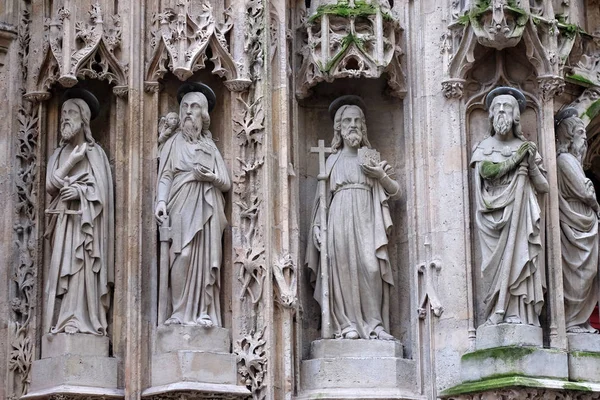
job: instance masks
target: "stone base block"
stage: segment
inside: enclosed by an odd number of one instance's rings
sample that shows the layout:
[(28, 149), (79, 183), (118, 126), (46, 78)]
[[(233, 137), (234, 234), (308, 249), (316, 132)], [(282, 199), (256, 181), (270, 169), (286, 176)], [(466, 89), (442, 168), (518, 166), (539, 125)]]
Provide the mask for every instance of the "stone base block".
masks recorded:
[(578, 334), (571, 333), (567, 334), (569, 347), (568, 365), (569, 367), (569, 379), (573, 381), (578, 381), (595, 382), (600, 383), (600, 335), (583, 333)]
[(461, 377), (463, 382), (478, 381), (483, 379), (513, 376), (520, 376), (558, 379), (568, 379), (568, 366), (567, 353), (558, 350), (533, 347), (498, 347), (467, 353), (461, 358)]
[(311, 342), (311, 359), (346, 357), (397, 357), (402, 358), (403, 354), (403, 347), (401, 342), (397, 341), (375, 340), (367, 340), (363, 339), (355, 340), (330, 340), (324, 339)]
[(367, 399), (389, 400), (393, 399), (404, 400), (422, 400), (423, 397), (415, 394), (414, 392), (410, 391), (394, 389), (377, 388), (363, 389), (341, 389), (328, 389), (305, 391), (300, 392), (294, 399), (297, 400), (344, 400)]
[(543, 347), (543, 333), (541, 327), (524, 324), (498, 324), (500, 325), (481, 326), (477, 329), (476, 338), (476, 348), (479, 350), (501, 347), (523, 346), (530, 347)]
[(173, 384), (179, 382), (196, 382), (220, 384), (237, 385), (237, 378), (236, 359), (235, 355), (227, 353), (204, 352), (200, 351), (174, 351), (172, 352), (155, 355), (152, 359), (152, 387)]
[(109, 389), (117, 387), (117, 372), (118, 364), (115, 358), (99, 356), (85, 356), (79, 355), (67, 354), (65, 355), (37, 360), (32, 363), (31, 380), (30, 392), (34, 392), (57, 387), (58, 386), (75, 386), (84, 387), (107, 388)]
[(416, 373), (415, 361), (402, 358), (402, 344), (398, 341), (368, 340), (330, 340), (318, 340), (311, 343), (311, 359), (303, 361), (301, 365), (301, 382), (302, 392), (309, 398), (314, 395), (320, 398), (336, 398), (344, 391), (354, 391), (356, 397), (356, 390), (365, 389), (366, 396), (361, 395), (360, 398), (378, 398), (375, 394), (379, 391), (394, 393), (401, 391), (411, 393), (415, 391)]
[(190, 398), (205, 399), (227, 399), (232, 400), (236, 399), (245, 400), (251, 397), (251, 392), (244, 386), (237, 385), (217, 384), (189, 382), (179, 382), (177, 383), (159, 386), (154, 386), (145, 390), (142, 394), (142, 399), (149, 400), (178, 399), (182, 398), (186, 399)]
[(230, 337), (228, 329), (221, 327), (212, 327), (176, 325), (162, 325), (158, 327), (156, 334), (155, 353), (166, 353), (176, 351), (200, 351), (220, 353), (230, 353), (231, 343)]
[(73, 334), (59, 333), (57, 334), (47, 334), (42, 337), (42, 359), (47, 358), (57, 357), (68, 354), (75, 355), (108, 357), (109, 353), (109, 338), (106, 336), (100, 336), (88, 334)]

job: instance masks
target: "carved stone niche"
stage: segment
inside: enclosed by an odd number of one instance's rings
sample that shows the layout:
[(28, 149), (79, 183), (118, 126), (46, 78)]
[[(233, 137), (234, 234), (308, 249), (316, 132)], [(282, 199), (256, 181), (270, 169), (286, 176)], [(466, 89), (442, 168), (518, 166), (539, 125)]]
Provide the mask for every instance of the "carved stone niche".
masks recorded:
[[(232, 229), (225, 229), (222, 240), (222, 259), (219, 272), (218, 298), (221, 303), (211, 309), (212, 326), (188, 324), (164, 323), (172, 316), (171, 297), (169, 289), (170, 279), (168, 274), (170, 258), (170, 245), (176, 241), (177, 226), (184, 226), (184, 220), (179, 224), (165, 224), (165, 228), (159, 227), (153, 217), (143, 239), (156, 244), (157, 252), (151, 251), (143, 255), (143, 263), (148, 266), (148, 273), (142, 278), (143, 286), (154, 289), (146, 291), (147, 303), (159, 306), (148, 310), (153, 322), (147, 349), (152, 359), (148, 378), (150, 386), (141, 393), (144, 399), (185, 398), (217, 398), (238, 399), (247, 398), (251, 393), (239, 379), (237, 357), (232, 351), (232, 344), (237, 338), (233, 337), (235, 318), (244, 318), (232, 313), (237, 307), (231, 304), (239, 299), (232, 288), (237, 275), (233, 266)], [(188, 82), (203, 82), (215, 92), (216, 103), (209, 115), (212, 138), (229, 172), (236, 157), (234, 141), (231, 103), (233, 96), (219, 77), (206, 70), (200, 70), (189, 77)], [(168, 150), (175, 135), (179, 134), (180, 122), (177, 118), (171, 126), (170, 116), (180, 115), (180, 105), (177, 98), (178, 89), (184, 84), (171, 73), (166, 73), (157, 94), (157, 109), (153, 110), (162, 121), (158, 126), (158, 131), (146, 131), (148, 142), (158, 143), (153, 149), (162, 148), (162, 152), (155, 150), (154, 157), (169, 156), (176, 150)], [(232, 223), (232, 190), (223, 193), (225, 200), (225, 217), (228, 224)], [(149, 192), (147, 200), (150, 212), (154, 215), (156, 204), (156, 193)], [(209, 290), (198, 284), (194, 291)], [(176, 221), (177, 215), (169, 215), (170, 221)], [(213, 316), (220, 314), (220, 324)], [(155, 170), (159, 164), (155, 162), (152, 166)], [(166, 265), (161, 265), (161, 260), (166, 260)], [(157, 180), (152, 177), (153, 187)], [(158, 139), (164, 136), (164, 141)]]
[[(411, 284), (414, 280), (408, 267), (405, 263), (408, 258), (408, 242), (406, 198), (405, 190), (406, 182), (404, 119), (402, 101), (384, 94), (387, 84), (386, 79), (345, 79), (336, 79), (332, 84), (321, 83), (314, 88), (314, 93), (309, 99), (299, 102), (296, 175), (300, 177), (299, 188), (298, 215), (303, 216), (300, 220), (300, 261), (303, 265), (298, 268), (299, 300), (303, 312), (303, 328), (300, 334), (301, 356), (299, 399), (327, 398), (414, 398), (416, 377), (415, 359), (419, 353), (414, 348), (415, 328), (408, 322), (416, 319), (417, 305), (411, 303)], [(318, 146), (318, 141), (323, 140), (326, 147), (331, 147), (334, 127), (328, 108), (334, 99), (347, 94), (358, 94), (367, 105), (366, 115), (367, 135), (372, 148), (379, 152), (381, 160), (387, 161), (392, 168), (389, 174), (399, 185), (401, 194), (388, 200), (393, 226), (388, 238), (388, 249), (394, 284), (389, 289), (389, 327), (385, 328), (396, 340), (336, 339), (324, 339), (321, 321), (321, 309), (315, 298), (315, 289), (310, 282), (313, 278), (306, 264), (306, 248), (313, 242), (312, 231), (312, 213), (318, 186), (319, 162), (318, 154), (311, 154), (311, 148)], [(331, 332), (338, 338), (340, 332)]]
[(406, 92), (405, 76), (401, 62), (403, 53), (402, 46), (402, 28), (397, 16), (390, 8), (387, 0), (374, 0), (365, 2), (338, 0), (312, 1), (309, 13), (299, 28), (303, 36), (300, 53), (302, 61), (298, 74), (296, 92), (297, 97), (301, 99), (308, 97), (313, 86), (322, 81), (332, 82), (340, 78), (379, 78), (386, 72), (390, 93), (394, 96), (402, 98)]

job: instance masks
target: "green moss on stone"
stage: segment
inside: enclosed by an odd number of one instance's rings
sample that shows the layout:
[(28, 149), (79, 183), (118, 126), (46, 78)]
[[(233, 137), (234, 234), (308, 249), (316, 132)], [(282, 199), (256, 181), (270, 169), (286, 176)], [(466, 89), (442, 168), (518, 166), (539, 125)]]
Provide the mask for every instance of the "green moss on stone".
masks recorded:
[(558, 24), (558, 28), (561, 34), (566, 37), (570, 39), (574, 38), (578, 33), (585, 32), (582, 28), (577, 25), (573, 24), (563, 23), (559, 22)]
[(583, 391), (587, 392), (592, 391), (588, 386), (571, 382), (566, 382), (563, 384), (563, 388), (567, 390), (582, 391)]
[[(318, 7), (315, 14), (309, 18), (309, 22), (312, 22), (326, 14), (339, 16), (347, 18), (360, 16), (367, 17), (376, 14), (377, 8), (373, 5), (360, 0), (355, 1), (354, 7), (350, 7), (349, 3), (344, 0), (338, 0), (337, 4), (333, 4), (323, 5)], [(387, 17), (391, 19), (391, 17), (388, 13)], [(385, 14), (383, 18), (386, 18)]]
[[(569, 354), (574, 357), (588, 357), (599, 358), (600, 360), (600, 353), (594, 352), (576, 351), (574, 351)], [(593, 104), (600, 103), (600, 100), (599, 100)], [(600, 109), (600, 104), (598, 106)]]
[(467, 393), (480, 392), (502, 388), (505, 388), (513, 386), (532, 387), (542, 387), (538, 379), (521, 376), (509, 376), (511, 377), (491, 378), (493, 379), (488, 378), (477, 381), (463, 383), (445, 390), (440, 395), (444, 397), (457, 395)]
[(515, 361), (535, 352), (539, 348), (531, 347), (522, 347), (510, 346), (508, 347), (499, 347), (481, 350), (464, 354), (461, 360), (465, 361), (482, 360), (493, 358), (491, 359), (499, 359), (510, 362)]
[(568, 75), (567, 78), (584, 83), (588, 85), (593, 85), (594, 83), (588, 79), (582, 76), (577, 74), (572, 74), (574, 75)]
[[(585, 115), (587, 115), (590, 119), (591, 120), (597, 116), (600, 112), (600, 99), (592, 103), (590, 107), (586, 110)], [(577, 352), (579, 353), (594, 354), (596, 354), (596, 357), (600, 357), (600, 354), (596, 353)], [(592, 355), (585, 355), (589, 357)]]

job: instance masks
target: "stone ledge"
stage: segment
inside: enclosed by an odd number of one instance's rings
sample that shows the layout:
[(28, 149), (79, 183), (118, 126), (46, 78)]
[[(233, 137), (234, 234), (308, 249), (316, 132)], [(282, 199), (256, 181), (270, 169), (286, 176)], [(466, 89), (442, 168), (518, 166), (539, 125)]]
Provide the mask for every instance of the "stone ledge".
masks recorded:
[(568, 356), (569, 374), (569, 380), (580, 382), (579, 381), (600, 383), (600, 352), (571, 351)]
[(94, 398), (105, 399), (120, 399), (124, 398), (124, 391), (121, 389), (108, 389), (84, 386), (66, 385), (59, 385), (57, 386), (37, 391), (33, 391), (21, 397), (22, 400), (45, 399), (51, 399), (55, 396), (62, 396), (66, 399), (90, 399)]
[(480, 326), (476, 332), (476, 346), (477, 350), (504, 347), (537, 347), (542, 348), (543, 342), (543, 332), (540, 327), (524, 324), (498, 324), (500, 325)]
[(207, 398), (216, 398), (217, 394), (219, 398), (232, 400), (241, 399), (245, 399), (252, 394), (245, 386), (222, 384), (198, 383), (194, 382), (179, 382), (160, 386), (155, 386), (147, 389), (142, 392), (142, 398), (147, 400), (160, 399), (164, 399), (165, 397), (198, 399)]
[[(489, 391), (506, 391), (517, 388), (527, 388), (554, 391), (576, 391), (581, 393), (600, 394), (600, 384), (585, 382), (571, 382), (564, 380), (535, 378), (520, 376), (510, 376), (508, 377), (485, 379), (479, 381), (467, 382), (458, 385), (444, 390), (439, 394), (439, 398), (450, 399), (465, 399), (469, 398), (467, 395), (475, 393), (479, 394)], [(488, 399), (504, 398), (500, 396), (496, 397), (493, 396), (484, 398)]]
[(347, 357), (397, 357), (402, 358), (403, 354), (403, 350), (402, 343), (396, 340), (392, 341), (382, 340), (375, 340), (359, 339), (355, 340), (339, 339), (320, 339), (312, 342), (310, 354), (312, 359)]
[(162, 325), (157, 328), (156, 334), (155, 349), (155, 353), (165, 353), (184, 350), (197, 351), (204, 351), (218, 353), (225, 353), (229, 354), (231, 351), (231, 341), (228, 329), (214, 326), (209, 328), (201, 326), (175, 325)]
[(487, 379), (516, 376), (552, 379), (568, 379), (568, 358), (566, 352), (554, 349), (546, 349), (534, 347), (497, 347), (464, 354), (461, 359), (461, 378), (463, 382), (479, 381), (483, 379)]
[(375, 399), (380, 400), (420, 400), (426, 397), (418, 395), (408, 391), (389, 389), (384, 389), (379, 388), (375, 389), (343, 389), (315, 390), (301, 391), (293, 400), (311, 400), (315, 399), (326, 400)]
[(231, 385), (235, 386), (237, 382), (237, 363), (236, 356), (232, 354), (219, 353), (195, 351), (178, 351), (155, 355), (152, 359), (152, 385), (155, 387), (166, 386), (183, 382), (206, 384)]

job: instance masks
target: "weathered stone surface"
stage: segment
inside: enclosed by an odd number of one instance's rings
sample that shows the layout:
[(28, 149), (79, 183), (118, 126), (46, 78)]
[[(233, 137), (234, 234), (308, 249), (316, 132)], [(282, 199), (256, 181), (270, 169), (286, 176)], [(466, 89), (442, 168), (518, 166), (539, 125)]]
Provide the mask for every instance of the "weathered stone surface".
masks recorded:
[(403, 357), (403, 352), (402, 344), (398, 341), (366, 340), (362, 339), (354, 340), (346, 340), (338, 339), (328, 340), (323, 339), (311, 342), (311, 359), (325, 358), (346, 357)]
[(576, 351), (587, 352), (593, 352), (600, 353), (600, 334), (590, 334), (586, 333), (580, 334), (567, 333), (568, 344), (568, 348), (570, 352)]
[(72, 355), (68, 354), (66, 355), (41, 359), (33, 362), (32, 371), (32, 381), (30, 389), (33, 392), (51, 388), (63, 385), (84, 386), (103, 388), (117, 388), (117, 376), (118, 362), (115, 358), (99, 356), (90, 356)]
[(464, 382), (477, 381), (483, 379), (500, 376), (521, 376), (564, 379), (568, 377), (567, 353), (562, 351), (532, 347), (498, 347), (473, 352), (465, 354), (461, 360), (461, 377)]
[(230, 334), (228, 329), (214, 326), (209, 328), (200, 326), (172, 325), (168, 326), (162, 325), (157, 328), (155, 350), (158, 353), (164, 353), (181, 350), (185, 350), (204, 351), (229, 353), (231, 348)]
[(593, 382), (600, 383), (600, 352), (570, 351), (568, 357), (569, 379), (573, 381)]
[(91, 356), (101, 356), (108, 357), (109, 353), (109, 338), (106, 336), (101, 336), (85, 334), (71, 334), (59, 333), (57, 334), (47, 334), (42, 337), (42, 359), (47, 358), (57, 357), (68, 354), (72, 355)]
[(195, 382), (236, 385), (237, 381), (237, 376), (236, 359), (235, 355), (219, 353), (196, 351), (175, 351), (154, 356), (152, 360), (152, 387), (171, 384), (184, 381)]
[(542, 347), (543, 341), (543, 335), (542, 328), (525, 324), (499, 324), (501, 325), (481, 326), (477, 329), (477, 334), (476, 345), (478, 350), (500, 347), (513, 346), (525, 346)]

